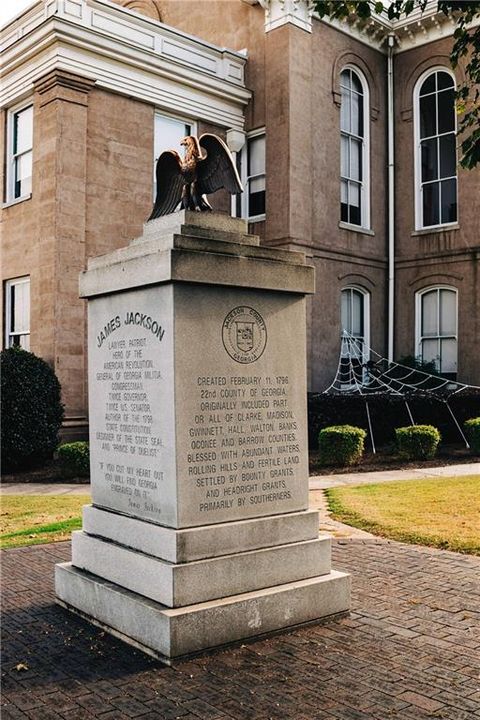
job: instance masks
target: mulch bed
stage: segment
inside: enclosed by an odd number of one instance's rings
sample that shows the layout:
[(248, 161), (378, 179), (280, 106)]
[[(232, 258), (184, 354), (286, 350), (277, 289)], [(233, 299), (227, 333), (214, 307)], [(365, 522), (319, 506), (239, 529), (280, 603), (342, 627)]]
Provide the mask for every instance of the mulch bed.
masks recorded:
[(41, 467), (5, 474), (1, 478), (1, 483), (62, 483), (83, 484), (89, 482), (89, 478), (83, 477), (66, 477), (65, 472), (53, 461)]

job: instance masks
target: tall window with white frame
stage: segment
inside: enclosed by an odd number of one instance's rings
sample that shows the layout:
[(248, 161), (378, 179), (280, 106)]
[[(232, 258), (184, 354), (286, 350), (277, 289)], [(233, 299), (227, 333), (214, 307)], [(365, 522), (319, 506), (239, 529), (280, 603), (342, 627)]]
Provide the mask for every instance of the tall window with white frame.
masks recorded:
[(5, 286), (5, 347), (9, 347), (18, 346), (26, 350), (30, 349), (30, 278), (27, 276), (6, 281)]
[(6, 201), (10, 202), (29, 197), (32, 191), (32, 158), (33, 136), (33, 106), (29, 105), (21, 108), (13, 109), (9, 112), (7, 126), (7, 170)]
[(237, 196), (236, 216), (245, 218), (252, 222), (260, 221), (265, 219), (266, 201), (265, 185), (266, 179), (265, 169), (266, 161), (266, 147), (265, 130), (261, 129), (250, 132), (241, 152), (237, 154), (237, 167), (244, 186), (244, 193)]
[(417, 89), (416, 108), (417, 112), (416, 131), (418, 135), (417, 142), (416, 170), (417, 184), (417, 229), (443, 225), (457, 222), (457, 166), (455, 100), (455, 83), (451, 74), (443, 70), (436, 70), (420, 81)]
[(182, 119), (156, 113), (154, 123), (154, 176), (153, 185), (154, 191), (153, 195), (156, 196), (156, 164), (159, 157), (165, 150), (175, 150), (181, 155), (180, 141), (185, 137), (194, 134), (195, 130), (195, 126), (192, 122)]
[(452, 379), (456, 379), (457, 373), (457, 290), (446, 287), (436, 287), (418, 292), (416, 296), (416, 306), (417, 316), (416, 320), (417, 336), (416, 341), (417, 355), (423, 363), (433, 362), (436, 370), (446, 377)]
[(369, 195), (368, 179), (369, 175), (368, 156), (368, 91), (366, 82), (357, 71), (351, 68), (346, 68), (340, 74), (341, 101), (340, 119), (341, 141), (340, 155), (341, 159), (341, 221), (353, 225), (369, 229)]
[[(368, 292), (357, 287), (346, 287), (341, 292), (341, 322), (342, 332), (348, 333), (347, 343), (342, 343), (341, 371), (340, 371), (342, 383), (349, 386), (364, 379), (363, 367), (368, 358), (369, 334), (369, 302), (370, 296)], [(356, 377), (351, 377), (353, 372)]]

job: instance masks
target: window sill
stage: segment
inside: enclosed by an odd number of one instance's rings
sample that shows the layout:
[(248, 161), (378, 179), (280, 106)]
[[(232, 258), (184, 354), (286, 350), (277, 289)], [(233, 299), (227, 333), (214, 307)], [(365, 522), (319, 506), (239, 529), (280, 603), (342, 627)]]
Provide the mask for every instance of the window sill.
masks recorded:
[(373, 230), (341, 221), (337, 224), (339, 228), (370, 236), (375, 236), (375, 232)]
[(253, 223), (262, 222), (266, 220), (266, 215), (264, 214), (262, 215), (255, 216), (251, 217), (247, 217), (246, 219), (248, 223)]
[(447, 224), (439, 226), (434, 226), (413, 231), (411, 234), (412, 237), (433, 234), (453, 230), (459, 230), (460, 228), (458, 223), (454, 223), (450, 224)]
[(18, 204), (27, 200), (29, 200), (33, 197), (31, 193), (30, 194), (2, 203), (2, 209), (6, 209), (7, 208)]

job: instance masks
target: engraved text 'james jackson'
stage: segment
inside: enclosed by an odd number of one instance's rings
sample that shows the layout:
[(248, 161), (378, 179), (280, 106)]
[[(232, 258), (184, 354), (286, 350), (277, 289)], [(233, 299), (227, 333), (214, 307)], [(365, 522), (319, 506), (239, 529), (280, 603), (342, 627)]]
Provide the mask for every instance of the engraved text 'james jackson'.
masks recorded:
[[(162, 341), (165, 331), (159, 323), (150, 316), (145, 313), (137, 312), (126, 312), (125, 316), (123, 319), (123, 325), (138, 325), (150, 331), (157, 337), (159, 341)], [(109, 335), (121, 327), (122, 323), (120, 316), (117, 315), (106, 324), (97, 336), (97, 346), (100, 348)]]

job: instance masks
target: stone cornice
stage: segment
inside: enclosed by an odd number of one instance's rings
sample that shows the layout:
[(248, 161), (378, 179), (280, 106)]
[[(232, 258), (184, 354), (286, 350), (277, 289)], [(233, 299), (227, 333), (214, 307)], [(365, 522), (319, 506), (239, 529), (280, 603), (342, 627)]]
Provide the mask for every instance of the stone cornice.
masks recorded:
[[(389, 34), (394, 34), (396, 43), (394, 52), (398, 53), (447, 37), (451, 37), (455, 29), (455, 21), (437, 10), (437, 0), (430, 0), (424, 12), (417, 8), (407, 17), (396, 21), (390, 21), (386, 13), (378, 14), (373, 11), (370, 18), (366, 20), (359, 18), (353, 13), (345, 20), (339, 20), (319, 17), (313, 10), (311, 0), (242, 0), (251, 5), (261, 5), (265, 11), (265, 27), (266, 31), (287, 23), (295, 25), (308, 31), (312, 31), (312, 18), (319, 22), (329, 25), (369, 46), (386, 53), (386, 39)], [(479, 25), (479, 21), (472, 25)]]
[[(395, 35), (395, 45), (394, 52), (399, 53), (448, 37), (452, 37), (456, 26), (455, 20), (437, 11), (437, 2), (430, 0), (424, 12), (417, 8), (407, 17), (400, 20), (389, 21), (385, 13), (380, 15), (375, 13), (366, 21), (358, 18), (353, 14), (346, 20), (342, 21), (332, 20), (325, 18), (321, 19), (315, 14), (317, 21), (328, 24), (368, 45), (386, 53), (386, 39), (389, 34)], [(480, 20), (473, 22), (472, 27), (480, 24)]]
[(9, 106), (33, 90), (33, 83), (39, 78), (55, 70), (70, 72), (95, 81), (97, 86), (134, 97), (183, 115), (243, 130), (243, 109), (251, 96), (244, 84), (245, 55), (212, 45), (105, 0), (49, 0), (37, 3), (6, 26), (0, 34), (2, 45), (2, 88), (0, 99), (2, 107)]
[(452, 36), (455, 28), (455, 22), (450, 18), (428, 8), (423, 15), (417, 10), (409, 17), (400, 21), (392, 22), (382, 16), (374, 14), (367, 21), (357, 18), (353, 13), (348, 19), (341, 21), (324, 18), (320, 19), (315, 13), (314, 18), (318, 21), (332, 26), (369, 46), (386, 53), (386, 39), (389, 34), (393, 34), (395, 38), (395, 45), (394, 52), (399, 53), (443, 38)]

